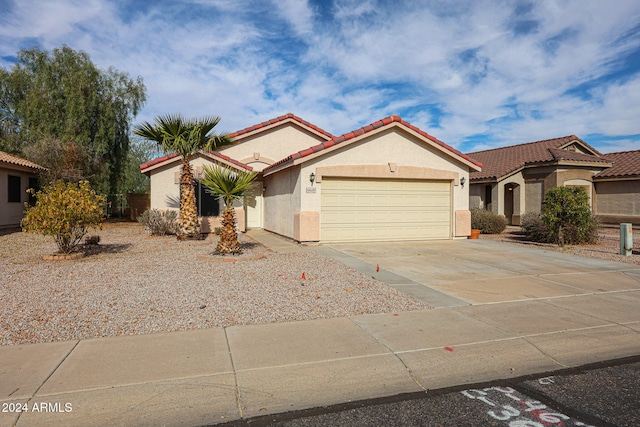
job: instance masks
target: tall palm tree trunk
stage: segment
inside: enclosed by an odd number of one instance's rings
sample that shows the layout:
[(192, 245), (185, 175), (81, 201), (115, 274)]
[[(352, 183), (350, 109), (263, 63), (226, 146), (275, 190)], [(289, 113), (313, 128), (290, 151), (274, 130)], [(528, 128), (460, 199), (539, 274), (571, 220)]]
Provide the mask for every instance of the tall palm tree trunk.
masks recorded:
[(221, 234), (216, 249), (216, 253), (226, 254), (230, 253), (234, 254), (242, 252), (238, 241), (236, 228), (235, 213), (233, 208), (228, 207), (222, 212), (221, 225)]
[(183, 160), (180, 187), (181, 196), (180, 197), (180, 222), (179, 239), (200, 239), (200, 228), (197, 210), (195, 190), (195, 182), (192, 170), (188, 160)]

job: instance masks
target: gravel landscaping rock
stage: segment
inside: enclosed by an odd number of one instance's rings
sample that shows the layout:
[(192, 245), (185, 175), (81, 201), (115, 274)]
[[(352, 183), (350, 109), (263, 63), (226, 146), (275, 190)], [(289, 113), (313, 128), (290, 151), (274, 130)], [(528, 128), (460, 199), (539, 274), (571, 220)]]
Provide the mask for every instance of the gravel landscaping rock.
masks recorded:
[(248, 324), (278, 322), (424, 309), (430, 308), (416, 299), (313, 251), (284, 254), (274, 253), (244, 235), (239, 235), (244, 254), (225, 257), (213, 255), (218, 236), (211, 234), (204, 240), (178, 242), (173, 236), (149, 237), (139, 223), (110, 223), (90, 233), (100, 236), (100, 244), (80, 246), (86, 256), (73, 260), (44, 260), (43, 256), (55, 253), (57, 249), (52, 237), (17, 232), (0, 234), (0, 345), (7, 345), (162, 332)]

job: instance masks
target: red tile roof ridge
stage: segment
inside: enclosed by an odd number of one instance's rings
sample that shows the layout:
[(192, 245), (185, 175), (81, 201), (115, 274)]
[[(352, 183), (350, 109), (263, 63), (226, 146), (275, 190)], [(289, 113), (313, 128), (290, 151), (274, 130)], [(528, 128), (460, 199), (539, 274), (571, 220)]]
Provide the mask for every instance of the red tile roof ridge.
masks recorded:
[(493, 148), (485, 150), (480, 150), (473, 152), (467, 153), (470, 155), (477, 153), (482, 153), (501, 150), (510, 149), (523, 146), (548, 142), (560, 140), (564, 140), (565, 142), (569, 142), (575, 140), (583, 141), (575, 135), (566, 136), (535, 141), (522, 143), (506, 146)]
[(439, 145), (449, 151), (482, 168), (482, 163), (478, 162), (467, 155), (457, 150), (411, 124), (403, 120), (400, 116), (392, 115), (336, 137), (330, 140), (313, 147), (318, 149), (308, 148), (294, 153), (271, 165), (263, 170), (266, 171), (284, 163), (301, 158), (322, 150), (368, 133), (383, 126), (396, 122), (401, 124), (418, 133), (422, 136)]
[(633, 153), (640, 153), (640, 150), (623, 150), (625, 151), (613, 152), (603, 154), (603, 156), (614, 155), (626, 154)]
[[(582, 161), (588, 162), (605, 163), (609, 163), (611, 162), (604, 157), (606, 156), (597, 156), (580, 152), (576, 152), (565, 150), (558, 148), (548, 148), (547, 150), (551, 153), (554, 159), (559, 160)], [(541, 161), (533, 161), (529, 163), (537, 163)]]
[(315, 125), (297, 116), (292, 113), (287, 113), (285, 114), (262, 122), (228, 134), (229, 138), (234, 138), (277, 123), (283, 122), (290, 119), (295, 121), (320, 133), (326, 136), (331, 139), (334, 138), (334, 135)]

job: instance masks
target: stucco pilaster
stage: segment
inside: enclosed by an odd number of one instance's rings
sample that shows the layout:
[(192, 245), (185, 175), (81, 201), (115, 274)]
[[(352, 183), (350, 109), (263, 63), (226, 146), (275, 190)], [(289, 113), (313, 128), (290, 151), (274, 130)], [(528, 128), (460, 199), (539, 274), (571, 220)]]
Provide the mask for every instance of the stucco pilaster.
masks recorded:
[(294, 214), (294, 239), (300, 242), (320, 241), (320, 213), (315, 211), (296, 211)]

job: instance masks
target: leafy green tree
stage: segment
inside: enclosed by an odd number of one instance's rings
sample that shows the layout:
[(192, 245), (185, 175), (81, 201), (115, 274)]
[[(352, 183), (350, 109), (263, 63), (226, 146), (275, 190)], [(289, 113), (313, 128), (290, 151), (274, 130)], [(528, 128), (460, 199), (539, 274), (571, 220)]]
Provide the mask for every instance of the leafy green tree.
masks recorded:
[(555, 242), (562, 247), (566, 242), (579, 243), (597, 240), (597, 221), (592, 214), (588, 196), (583, 187), (554, 187), (546, 193), (541, 213), (542, 222), (546, 225), (549, 231), (551, 241)]
[(214, 128), (220, 122), (220, 117), (206, 117), (199, 119), (186, 119), (177, 113), (156, 117), (154, 125), (147, 122), (135, 126), (134, 133), (148, 140), (157, 142), (166, 153), (178, 153), (182, 158), (182, 163), (180, 185), (180, 224), (178, 234), (178, 239), (200, 239), (200, 227), (198, 219), (195, 190), (195, 182), (190, 162), (200, 150), (211, 150), (223, 146), (231, 144), (232, 140), (226, 135), (218, 135), (213, 132)]
[(204, 170), (204, 177), (200, 182), (206, 187), (208, 192), (214, 196), (219, 196), (224, 200), (225, 208), (222, 214), (221, 223), (221, 232), (216, 251), (218, 253), (240, 253), (241, 249), (237, 238), (235, 213), (232, 205), (234, 201), (242, 201), (248, 192), (253, 186), (257, 172), (252, 172), (234, 171), (228, 168), (217, 166), (210, 167), (205, 165)]
[(159, 152), (157, 144), (152, 141), (146, 140), (135, 135), (131, 139), (130, 149), (126, 160), (126, 164), (123, 173), (122, 193), (137, 193), (139, 194), (150, 192), (150, 182), (149, 177), (141, 173), (140, 165), (154, 158)]
[(73, 182), (65, 182), (61, 180), (57, 180), (36, 193), (36, 201), (35, 206), (29, 206), (25, 203), (26, 209), (25, 216), (22, 221), (22, 227), (24, 231), (54, 236), (59, 252), (67, 254), (73, 252), (90, 227), (98, 226), (104, 217), (104, 197), (96, 194), (87, 181)]
[[(146, 101), (146, 89), (140, 77), (134, 80), (126, 74), (110, 68), (105, 71), (97, 68), (86, 53), (64, 46), (49, 52), (34, 48), (21, 50), (17, 55), (18, 60), (10, 70), (0, 69), (0, 148), (19, 154), (40, 152), (42, 157), (46, 157), (48, 148), (45, 142), (57, 139), (65, 146), (72, 144), (76, 146), (75, 151), (82, 151), (92, 158), (90, 170), (84, 170), (80, 175), (89, 179), (97, 190), (103, 193), (118, 193), (121, 189), (122, 173), (129, 149), (129, 131), (130, 123)], [(47, 162), (40, 161), (43, 166), (48, 167)]]

